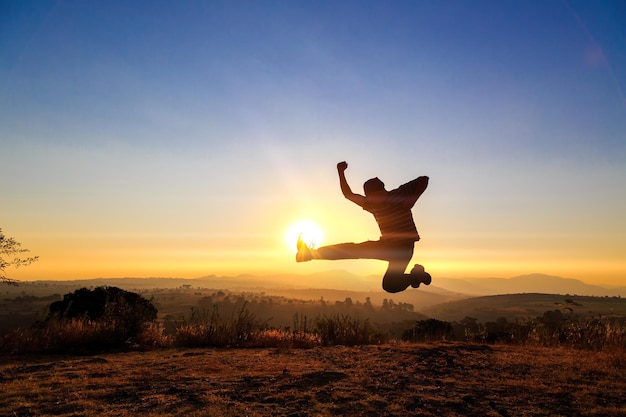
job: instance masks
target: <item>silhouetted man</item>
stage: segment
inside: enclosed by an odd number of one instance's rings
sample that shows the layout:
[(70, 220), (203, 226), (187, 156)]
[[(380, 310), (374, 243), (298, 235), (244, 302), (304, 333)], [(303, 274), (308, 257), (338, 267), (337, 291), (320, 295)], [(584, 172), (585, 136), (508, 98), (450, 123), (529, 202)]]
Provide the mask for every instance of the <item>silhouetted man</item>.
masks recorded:
[(342, 259), (378, 259), (390, 262), (382, 281), (383, 290), (393, 293), (405, 290), (409, 285), (416, 288), (422, 283), (428, 286), (431, 282), (431, 275), (425, 272), (423, 266), (416, 264), (409, 275), (404, 273), (413, 255), (414, 243), (420, 239), (410, 210), (427, 187), (429, 179), (427, 176), (421, 176), (391, 191), (385, 190), (383, 182), (377, 177), (364, 182), (364, 196), (352, 192), (344, 174), (348, 166), (345, 161), (337, 164), (341, 190), (346, 198), (373, 214), (380, 228), (381, 236), (379, 240), (359, 243), (345, 243), (320, 247), (319, 249), (310, 248), (299, 238), (297, 244), (296, 262), (303, 262), (315, 259), (337, 260)]

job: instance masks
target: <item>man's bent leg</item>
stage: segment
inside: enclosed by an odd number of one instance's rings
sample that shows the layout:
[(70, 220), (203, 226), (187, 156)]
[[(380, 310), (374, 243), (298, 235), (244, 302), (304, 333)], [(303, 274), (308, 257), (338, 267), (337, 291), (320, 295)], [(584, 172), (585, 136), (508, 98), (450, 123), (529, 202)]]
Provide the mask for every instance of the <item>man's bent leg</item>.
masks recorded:
[(382, 286), (385, 291), (392, 293), (396, 293), (404, 290), (414, 282), (415, 278), (409, 274), (405, 274), (406, 269), (413, 255), (414, 249), (414, 242), (404, 242), (399, 244), (395, 244), (387, 248), (389, 256), (388, 255), (389, 264), (386, 272), (383, 278)]
[(382, 286), (384, 290), (391, 293), (395, 293), (403, 291), (411, 285), (414, 279), (411, 275), (404, 273), (410, 261), (410, 257), (408, 260), (394, 260), (390, 261), (387, 271), (383, 277)]

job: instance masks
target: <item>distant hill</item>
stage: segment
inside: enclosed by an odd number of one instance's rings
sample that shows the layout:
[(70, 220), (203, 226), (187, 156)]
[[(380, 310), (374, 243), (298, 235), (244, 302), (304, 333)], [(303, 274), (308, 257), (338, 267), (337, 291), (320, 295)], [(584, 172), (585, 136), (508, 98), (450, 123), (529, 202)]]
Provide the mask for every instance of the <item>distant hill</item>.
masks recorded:
[(232, 277), (211, 275), (192, 279), (180, 278), (102, 278), (61, 281), (48, 281), (24, 282), (23, 286), (54, 286), (60, 294), (84, 287), (92, 287), (106, 285), (115, 286), (128, 290), (158, 288), (188, 288), (264, 292), (306, 299), (342, 300), (347, 297), (362, 301), (368, 296), (374, 304), (381, 304), (384, 298), (412, 304), (418, 309), (449, 301), (479, 296), (527, 293), (597, 296), (626, 296), (626, 287), (612, 289), (585, 283), (579, 280), (541, 274), (524, 275), (510, 278), (468, 278), (462, 279), (434, 277), (431, 285), (394, 294), (384, 292), (381, 287), (381, 277), (376, 275), (362, 276), (339, 270), (308, 274), (277, 274), (260, 276), (242, 275)]
[(488, 295), (530, 293), (561, 294), (596, 296), (626, 296), (626, 288), (607, 288), (595, 285), (586, 284), (580, 280), (542, 274), (530, 274), (508, 278), (467, 278), (463, 279), (439, 278), (434, 279), (432, 285), (449, 291), (473, 296), (480, 295)]
[(535, 318), (542, 315), (545, 311), (558, 310), (567, 315), (575, 315), (581, 317), (617, 316), (626, 317), (626, 299), (615, 297), (568, 296), (549, 294), (528, 293), (477, 297), (444, 303), (418, 310), (430, 317), (446, 321), (459, 321), (467, 316), (475, 318), (482, 322), (493, 321), (503, 317), (510, 321), (520, 318)]

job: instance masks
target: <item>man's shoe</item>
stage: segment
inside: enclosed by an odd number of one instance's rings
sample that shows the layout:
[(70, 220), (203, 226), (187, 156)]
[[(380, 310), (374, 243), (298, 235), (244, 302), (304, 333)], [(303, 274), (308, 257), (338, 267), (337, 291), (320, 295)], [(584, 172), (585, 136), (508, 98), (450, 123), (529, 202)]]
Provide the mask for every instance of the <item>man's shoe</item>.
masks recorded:
[(416, 275), (425, 273), (425, 271), (424, 267), (420, 264), (415, 264), (413, 268), (410, 273), (412, 274), (410, 275)]
[(297, 243), (297, 247), (296, 262), (303, 262), (310, 261), (312, 258), (311, 250), (301, 238), (301, 234), (298, 238)]
[(411, 271), (410, 275), (414, 276), (414, 282), (410, 285), (414, 288), (418, 288), (422, 283), (426, 285), (430, 285), (432, 281), (431, 275), (425, 271), (423, 266), (419, 264), (415, 264), (415, 265)]

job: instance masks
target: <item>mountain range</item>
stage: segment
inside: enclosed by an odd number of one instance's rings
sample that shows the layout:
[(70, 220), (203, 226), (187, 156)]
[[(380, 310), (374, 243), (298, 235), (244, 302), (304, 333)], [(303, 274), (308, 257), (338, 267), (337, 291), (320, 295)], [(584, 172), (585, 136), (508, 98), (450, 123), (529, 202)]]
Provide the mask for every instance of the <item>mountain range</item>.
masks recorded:
[(532, 274), (506, 278), (456, 278), (434, 277), (431, 285), (394, 294), (385, 293), (381, 287), (381, 277), (373, 275), (365, 276), (356, 275), (342, 270), (336, 270), (305, 275), (281, 274), (257, 276), (251, 275), (241, 275), (232, 277), (211, 275), (197, 278), (102, 278), (66, 281), (37, 281), (32, 284), (65, 285), (75, 287), (89, 287), (101, 285), (109, 285), (127, 288), (176, 288), (180, 287), (226, 289), (236, 291), (250, 291), (274, 293), (296, 293), (309, 294), (306, 298), (332, 292), (336, 294), (372, 293), (377, 298), (385, 297), (401, 301), (408, 299), (414, 301), (423, 300), (423, 295), (438, 301), (490, 295), (533, 293), (610, 297), (617, 296), (626, 298), (626, 286), (612, 288), (603, 286), (588, 284), (580, 280), (542, 274)]
[(523, 275), (510, 278), (467, 278), (463, 279), (441, 278), (434, 280), (432, 285), (445, 290), (473, 296), (527, 293), (535, 293), (590, 296), (626, 296), (626, 286), (612, 288), (596, 285), (592, 285), (576, 279), (566, 278), (536, 273), (536, 274)]

